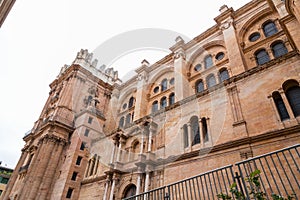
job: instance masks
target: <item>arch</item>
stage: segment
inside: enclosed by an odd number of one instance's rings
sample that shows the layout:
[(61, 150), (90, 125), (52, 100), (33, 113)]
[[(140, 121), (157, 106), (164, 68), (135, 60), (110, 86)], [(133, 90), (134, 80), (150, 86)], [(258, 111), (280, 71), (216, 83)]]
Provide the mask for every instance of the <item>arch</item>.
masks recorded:
[(161, 92), (162, 92), (168, 89), (168, 81), (166, 78), (162, 80), (161, 83)]
[(270, 58), (266, 50), (264, 49), (261, 49), (257, 50), (254, 54), (256, 61), (257, 65), (262, 65), (270, 61)]
[(173, 93), (172, 92), (169, 96), (169, 105), (171, 105), (175, 103), (175, 94)]
[(184, 148), (188, 147), (189, 145), (189, 139), (188, 132), (188, 128), (186, 124), (184, 124), (182, 128), (183, 130), (183, 138)]
[(174, 68), (169, 66), (169, 67), (162, 68), (162, 69), (158, 71), (151, 77), (149, 77), (149, 79), (148, 83), (151, 83), (147, 85), (147, 89), (148, 93), (151, 93), (151, 90), (153, 86), (157, 79), (159, 79), (161, 77), (166, 75), (166, 74), (174, 72)]
[(158, 111), (158, 101), (157, 100), (152, 103), (152, 107), (151, 110), (153, 114), (155, 112)]
[(198, 80), (197, 80), (195, 84), (195, 89), (197, 94), (198, 93), (204, 91), (204, 84), (202, 79)]
[(249, 29), (250, 26), (252, 26), (260, 20), (266, 17), (267, 16), (269, 16), (272, 12), (273, 11), (269, 8), (267, 8), (259, 12), (252, 17), (245, 23), (244, 24), (240, 30), (242, 30), (239, 33), (239, 37), (241, 41), (238, 42), (242, 42), (246, 39), (244, 38), (246, 34)]
[(192, 116), (190, 120), (191, 129), (191, 133), (190, 133), (192, 137), (192, 145), (200, 144), (200, 133), (199, 124), (199, 120), (197, 116)]
[(140, 153), (140, 144), (139, 140), (135, 139), (131, 144), (131, 149), (133, 153), (138, 153), (136, 154)]
[(290, 118), (288, 112), (281, 96), (279, 92), (277, 91), (276, 91), (272, 93), (272, 97), (275, 104), (277, 110), (279, 114), (281, 121), (285, 120)]
[(275, 58), (281, 57), (282, 56), (288, 53), (288, 51), (285, 45), (282, 41), (276, 41), (272, 43), (271, 46), (272, 51)]
[(166, 107), (167, 107), (167, 98), (165, 96), (161, 98), (160, 103), (160, 109), (162, 109)]
[(289, 80), (283, 83), (283, 88), (285, 92), (285, 94), (287, 98), (293, 113), (295, 117), (296, 117), (300, 116), (300, 89), (299, 84), (297, 81), (293, 80)]
[(124, 125), (124, 123), (125, 119), (124, 116), (122, 116), (119, 121), (119, 126), (121, 129)]
[(216, 81), (214, 74), (209, 74), (206, 78), (207, 88), (209, 88), (215, 86), (217, 84)]
[(206, 56), (205, 55), (204, 61), (204, 65), (205, 69), (207, 69), (213, 66), (214, 65), (212, 55), (210, 54)]
[(225, 46), (225, 42), (222, 40), (216, 40), (209, 42), (204, 45), (195, 51), (188, 60), (188, 63), (187, 68), (189, 72), (193, 69), (190, 69), (193, 67), (193, 63), (197, 57), (201, 55), (204, 52), (210, 48), (214, 46), (220, 46), (224, 48), (225, 49), (226, 49)]
[(265, 21), (262, 25), (262, 29), (265, 36), (265, 37), (269, 37), (277, 33), (278, 31), (278, 30), (275, 23), (273, 22), (275, 21), (268, 19), (270, 20)]
[(229, 79), (229, 74), (227, 68), (221, 68), (219, 71), (219, 78), (220, 82), (222, 82), (228, 79)]
[(122, 92), (123, 95), (119, 97), (119, 101), (120, 105), (119, 103), (120, 107), (120, 110), (122, 110), (122, 107), (124, 103), (127, 103), (127, 100), (126, 99), (130, 97), (128, 96), (134, 96), (132, 95), (136, 92), (136, 88), (135, 87), (137, 86), (133, 87), (132, 87), (128, 89), (125, 93)]
[(134, 183), (133, 185), (132, 183), (128, 185), (127, 185), (124, 190), (123, 193), (122, 198), (125, 198), (130, 197), (136, 195), (136, 189), (137, 189)]
[(133, 97), (134, 96), (130, 97), (128, 105), (128, 109), (129, 108), (133, 107), (135, 102), (135, 98)]

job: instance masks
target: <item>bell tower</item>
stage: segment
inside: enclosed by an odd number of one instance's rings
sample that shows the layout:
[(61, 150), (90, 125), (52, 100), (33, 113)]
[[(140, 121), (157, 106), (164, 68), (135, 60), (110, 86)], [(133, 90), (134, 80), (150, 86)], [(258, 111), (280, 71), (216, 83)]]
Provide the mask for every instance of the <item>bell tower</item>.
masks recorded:
[(39, 118), (35, 123), (31, 131), (23, 138), (26, 143), (22, 150), (22, 154), (10, 181), (3, 199), (37, 199), (41, 200), (46, 199), (55, 199), (78, 198), (80, 182), (83, 178), (87, 162), (88, 154), (87, 148), (91, 145), (92, 139), (103, 133), (103, 129), (107, 114), (107, 110), (114, 84), (119, 82), (118, 73), (111, 68), (106, 69), (105, 66), (97, 68), (97, 59), (93, 59), (93, 54), (85, 50), (81, 50), (72, 64), (63, 66), (58, 76), (50, 85), (50, 89), (49, 96)]

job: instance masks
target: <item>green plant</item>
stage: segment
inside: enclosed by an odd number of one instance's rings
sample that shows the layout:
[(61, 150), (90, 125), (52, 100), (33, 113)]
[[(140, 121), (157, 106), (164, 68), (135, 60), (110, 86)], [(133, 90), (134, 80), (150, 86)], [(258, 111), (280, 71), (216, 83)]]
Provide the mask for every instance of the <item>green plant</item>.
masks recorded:
[[(252, 195), (254, 199), (261, 200), (266, 200), (266, 195), (265, 193), (261, 191), (260, 175), (261, 171), (257, 169), (251, 173), (248, 178), (245, 179), (245, 182), (246, 180), (249, 184), (251, 186), (247, 188), (250, 195)], [(230, 187), (230, 192), (234, 195), (235, 199), (241, 200), (245, 200), (246, 199), (245, 195), (238, 190), (236, 181)], [(291, 195), (287, 195), (289, 196), (286, 198), (276, 194), (272, 194), (271, 196), (273, 200), (292, 200), (296, 198), (292, 197), (296, 195), (295, 194)], [(217, 196), (219, 199), (226, 200), (231, 200), (232, 198), (231, 196), (223, 193), (219, 193), (221, 194), (217, 194)]]

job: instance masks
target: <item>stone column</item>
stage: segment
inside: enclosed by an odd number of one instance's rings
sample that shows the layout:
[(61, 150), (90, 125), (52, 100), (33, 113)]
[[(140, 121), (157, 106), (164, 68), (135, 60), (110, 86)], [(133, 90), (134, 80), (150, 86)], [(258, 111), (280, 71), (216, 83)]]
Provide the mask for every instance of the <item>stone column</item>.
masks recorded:
[(20, 167), (22, 167), (24, 164), (24, 162), (28, 154), (27, 147), (26, 147), (22, 149), (22, 153), (20, 158), (13, 173), (10, 178), (8, 183), (6, 187), (5, 193), (3, 195), (2, 193), (3, 197), (4, 200), (8, 199), (9, 196), (12, 190), (14, 185), (13, 185), (15, 182), (18, 176)]
[(113, 200), (114, 191), (115, 189), (116, 181), (118, 181), (118, 179), (117, 174), (114, 174), (113, 177), (111, 189), (110, 196), (109, 200)]
[(54, 148), (54, 141), (52, 137), (52, 135), (45, 135), (41, 140), (42, 144), (43, 142), (42, 151), (42, 157), (38, 166), (36, 169), (36, 171), (33, 183), (30, 187), (32, 188), (28, 196), (27, 195), (27, 199), (32, 200), (33, 200), (36, 198), (39, 187), (42, 181), (44, 175), (52, 153)]
[(192, 150), (193, 139), (194, 139), (192, 136), (192, 130), (191, 123), (188, 123), (188, 135), (189, 145), (189, 149)]
[(153, 132), (152, 134), (153, 130), (150, 128), (149, 136), (148, 141), (148, 152), (151, 152), (152, 151), (151, 146), (152, 148), (152, 136)]
[[(39, 195), (37, 195), (37, 199), (41, 199), (39, 200), (46, 199), (46, 198), (51, 192), (51, 186), (53, 181), (53, 177), (55, 177), (55, 173), (61, 156), (63, 150), (66, 143), (66, 141), (62, 139), (57, 138), (55, 142), (55, 149), (52, 153), (52, 155), (49, 161), (49, 163), (47, 167), (40, 186), (38, 191)], [(56, 179), (57, 178), (54, 178), (54, 182)]]
[(93, 171), (95, 165), (95, 161), (94, 157), (90, 159), (91, 162), (90, 167), (88, 172), (88, 176), (94, 175), (93, 174), (92, 175)]
[(145, 187), (144, 192), (148, 192), (149, 190), (150, 176), (150, 172), (148, 171), (146, 171), (145, 183)]
[(142, 174), (143, 173), (139, 173), (137, 179), (137, 184), (136, 195), (140, 194), (141, 187), (141, 183), (142, 177), (141, 178)]
[(99, 156), (96, 156), (95, 161), (93, 173), (94, 176), (95, 174), (96, 176), (98, 167), (99, 161)]
[(89, 170), (91, 162), (91, 160), (89, 160), (87, 166), (86, 170), (85, 171), (85, 177), (88, 177), (89, 175)]
[(125, 144), (126, 140), (125, 141), (125, 136), (121, 135), (119, 140), (119, 144), (117, 158), (117, 162), (121, 162), (121, 158), (122, 152), (123, 144)]
[(202, 118), (200, 118), (200, 120), (198, 124), (199, 124), (198, 127), (199, 125), (199, 129), (200, 143), (203, 148), (204, 146), (205, 137), (202, 129)]
[(144, 148), (144, 132), (142, 132), (141, 140), (140, 147), (140, 154), (143, 154)]
[(107, 194), (110, 181), (109, 177), (108, 175), (106, 181), (105, 185), (105, 189), (103, 197), (103, 200), (107, 200)]

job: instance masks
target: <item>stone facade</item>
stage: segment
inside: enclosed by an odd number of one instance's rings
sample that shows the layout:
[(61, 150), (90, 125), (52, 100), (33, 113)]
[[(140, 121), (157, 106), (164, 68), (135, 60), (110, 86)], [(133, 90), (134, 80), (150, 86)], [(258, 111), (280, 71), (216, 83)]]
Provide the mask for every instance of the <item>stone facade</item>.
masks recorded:
[(221, 7), (219, 16), (215, 18), (217, 24), (187, 43), (179, 36), (174, 46), (170, 47), (171, 53), (151, 66), (145, 59), (135, 71), (137, 75), (123, 83), (118, 78), (118, 73), (111, 68), (97, 68), (97, 60), (93, 60), (93, 55), (86, 50), (81, 50), (71, 66), (65, 65), (56, 79), (50, 84), (51, 92), (40, 117), (30, 133), (23, 138), (26, 143), (3, 199), (102, 199), (107, 200), (120, 199), (133, 194), (140, 193), (254, 156), (263, 154), (299, 143), (300, 139), (300, 89), (299, 85), (300, 77), (300, 28), (299, 1), (261, 0), (254, 0), (236, 11), (226, 6)]

